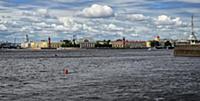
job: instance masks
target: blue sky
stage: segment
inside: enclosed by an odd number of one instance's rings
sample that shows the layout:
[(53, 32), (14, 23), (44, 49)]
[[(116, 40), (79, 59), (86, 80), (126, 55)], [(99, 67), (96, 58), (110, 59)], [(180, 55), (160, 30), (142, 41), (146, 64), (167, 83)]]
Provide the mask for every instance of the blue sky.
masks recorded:
[(71, 39), (74, 34), (79, 38), (92, 38), (97, 40), (104, 39), (109, 39), (114, 40), (123, 37), (125, 37), (130, 40), (149, 40), (153, 38), (158, 35), (162, 38), (183, 39), (188, 37), (191, 32), (190, 27), (191, 19), (191, 15), (194, 14), (195, 18), (195, 29), (196, 35), (200, 38), (200, 0), (134, 0), (0, 0), (0, 41), (12, 41), (17, 38), (18, 42), (23, 42), (27, 33), (32, 41), (37, 41), (47, 39), (48, 35), (55, 41), (66, 39)]

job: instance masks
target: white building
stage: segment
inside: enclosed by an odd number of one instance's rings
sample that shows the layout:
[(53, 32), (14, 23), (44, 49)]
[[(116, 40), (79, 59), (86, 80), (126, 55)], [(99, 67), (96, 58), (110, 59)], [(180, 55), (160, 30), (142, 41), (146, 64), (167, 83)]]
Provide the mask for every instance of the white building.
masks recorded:
[(31, 47), (31, 43), (27, 42), (23, 43), (21, 43), (21, 48), (30, 48)]
[(80, 42), (80, 48), (95, 48), (95, 42), (91, 42), (87, 39), (86, 39), (82, 42)]

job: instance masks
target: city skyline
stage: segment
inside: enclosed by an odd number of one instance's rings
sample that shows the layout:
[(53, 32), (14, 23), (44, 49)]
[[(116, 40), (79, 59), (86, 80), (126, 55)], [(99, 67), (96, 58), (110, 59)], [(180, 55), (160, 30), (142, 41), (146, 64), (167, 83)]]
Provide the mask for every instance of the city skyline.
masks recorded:
[(138, 1), (134, 0), (114, 0), (116, 1), (108, 0), (45, 0), (0, 0), (0, 40), (7, 41), (11, 41), (14, 39), (23, 40), (27, 33), (32, 40), (41, 40), (45, 39), (50, 36), (52, 40), (56, 41), (64, 39), (71, 39), (74, 34), (79, 38), (86, 37), (91, 37), (95, 39), (116, 39), (124, 37), (131, 40), (149, 40), (153, 38), (158, 35), (162, 38), (166, 38), (179, 39), (186, 38), (191, 32), (191, 17), (194, 13), (194, 29), (198, 38), (200, 37), (200, 13), (199, 15), (200, 7), (200, 1), (196, 0), (179, 0), (175, 1), (171, 0), (142, 0)]

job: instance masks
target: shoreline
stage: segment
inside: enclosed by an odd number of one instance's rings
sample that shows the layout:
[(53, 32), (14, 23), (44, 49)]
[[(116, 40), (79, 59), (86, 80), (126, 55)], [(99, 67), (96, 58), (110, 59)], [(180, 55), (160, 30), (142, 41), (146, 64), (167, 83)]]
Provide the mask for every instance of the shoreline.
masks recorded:
[(52, 51), (59, 51), (57, 52), (62, 51), (74, 51), (89, 50), (145, 50), (149, 51), (164, 50), (174, 50), (172, 49), (155, 49), (149, 50), (149, 48), (124, 48), (126, 49), (120, 48), (86, 48), (88, 49), (84, 48), (65, 48), (63, 49), (0, 49), (0, 52), (16, 52), (14, 51), (19, 52), (27, 52), (25, 51), (32, 52), (30, 51), (34, 52), (49, 51), (49, 52)]

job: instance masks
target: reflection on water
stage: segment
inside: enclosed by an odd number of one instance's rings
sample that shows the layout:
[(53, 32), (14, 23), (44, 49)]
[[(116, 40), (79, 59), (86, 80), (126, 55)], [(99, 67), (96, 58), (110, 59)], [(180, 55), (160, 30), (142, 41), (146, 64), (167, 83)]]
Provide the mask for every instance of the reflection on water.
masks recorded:
[[(154, 51), (140, 50), (77, 50), (73, 51), (67, 50), (69, 51), (37, 51), (33, 52), (29, 51), (0, 51), (0, 100), (5, 101), (78, 101), (153, 101), (200, 101), (200, 58), (178, 57), (174, 57), (171, 50), (158, 50)], [(69, 69), (69, 74), (67, 75), (63, 74), (64, 69)]]

